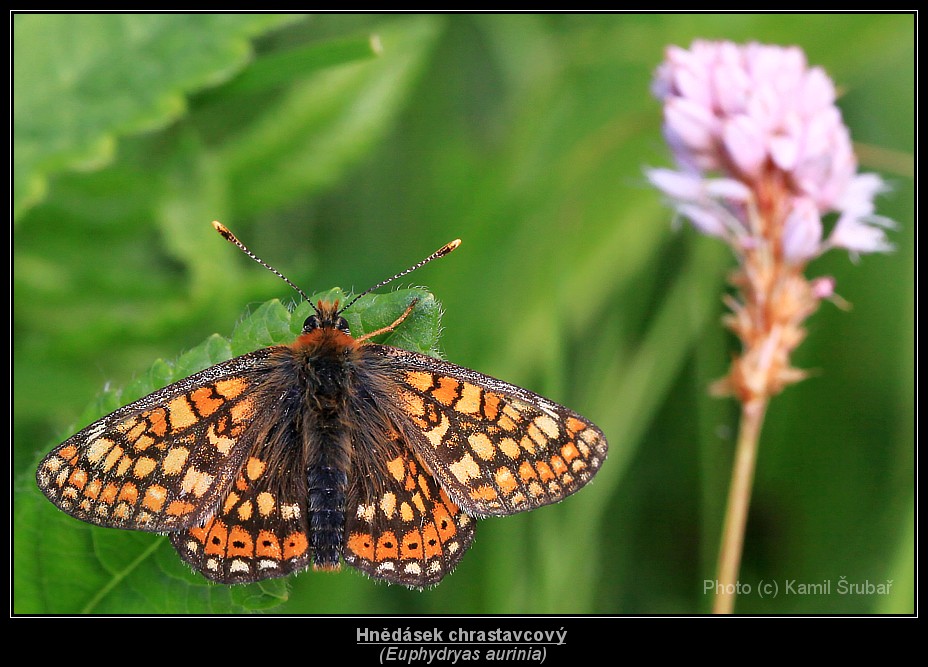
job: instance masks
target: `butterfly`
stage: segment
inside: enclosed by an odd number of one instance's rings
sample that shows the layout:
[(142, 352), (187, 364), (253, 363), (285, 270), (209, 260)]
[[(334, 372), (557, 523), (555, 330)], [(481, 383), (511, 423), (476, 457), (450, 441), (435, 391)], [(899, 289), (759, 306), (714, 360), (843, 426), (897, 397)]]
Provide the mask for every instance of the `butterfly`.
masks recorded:
[(165, 533), (182, 559), (209, 580), (229, 584), (286, 576), (306, 569), (337, 570), (343, 562), (376, 579), (419, 589), (437, 583), (454, 568), (473, 541), (476, 518), (508, 515), (556, 502), (580, 489), (595, 476), (607, 454), (608, 442), (600, 429), (578, 413), (522, 388), (431, 356), (371, 342), (374, 337), (398, 328), (417, 305), (414, 299), (391, 325), (353, 338), (343, 313), (360, 297), (454, 250), (461, 241), (452, 241), (422, 261), (339, 306), (339, 302), (313, 301), (286, 277), (251, 252), (222, 223), (212, 223), (219, 233), (298, 291), (313, 309), (294, 343), (268, 347), (224, 361), (131, 403), (87, 426), (52, 450), (39, 464), (36, 483), (53, 504), (75, 518), (100, 526)]

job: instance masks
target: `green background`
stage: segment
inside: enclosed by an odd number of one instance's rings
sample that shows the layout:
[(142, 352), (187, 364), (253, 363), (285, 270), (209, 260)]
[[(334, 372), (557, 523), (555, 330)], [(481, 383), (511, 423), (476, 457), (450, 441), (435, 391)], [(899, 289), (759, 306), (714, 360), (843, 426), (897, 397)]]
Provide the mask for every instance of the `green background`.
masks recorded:
[[(834, 275), (849, 312), (826, 302), (808, 323), (809, 335), (794, 361), (813, 375), (773, 400), (762, 437), (741, 580), (754, 588), (736, 607), (744, 613), (911, 613), (914, 608), (914, 18), (909, 15), (615, 15), (262, 16), (258, 15), (13, 15), (13, 239), (13, 611), (17, 613), (157, 613), (216, 612), (466, 614), (705, 613), (712, 603), (703, 583), (713, 577), (738, 406), (706, 395), (708, 383), (722, 375), (736, 344), (719, 325), (731, 256), (720, 243), (674, 227), (671, 213), (643, 177), (644, 168), (670, 165), (649, 83), (666, 45), (707, 38), (799, 45), (833, 77), (865, 170), (881, 172), (893, 189), (878, 202), (878, 212), (897, 221), (896, 253), (852, 260), (834, 251), (811, 264), (810, 276)], [(286, 310), (267, 300), (291, 304), (296, 294), (215, 235), (215, 218), (310, 294), (331, 288), (364, 289), (460, 236), (462, 248), (384, 291), (424, 284), (444, 306), (439, 347), (447, 359), (535, 390), (592, 418), (610, 439), (610, 455), (594, 482), (563, 503), (529, 513), (480, 521), (475, 542), (456, 571), (436, 588), (420, 592), (376, 583), (350, 570), (237, 587), (213, 586), (182, 565), (164, 536), (87, 527), (57, 511), (34, 486), (34, 468), (41, 456), (78, 428), (128, 399), (231, 352), (226, 338), (237, 328), (231, 349), (239, 353), (291, 335)], [(891, 585), (890, 594), (839, 594), (841, 582)], [(831, 594), (787, 594), (788, 583), (831, 583)], [(755, 593), (761, 581), (780, 585), (776, 598)], [(155, 361), (187, 353), (177, 367)]]

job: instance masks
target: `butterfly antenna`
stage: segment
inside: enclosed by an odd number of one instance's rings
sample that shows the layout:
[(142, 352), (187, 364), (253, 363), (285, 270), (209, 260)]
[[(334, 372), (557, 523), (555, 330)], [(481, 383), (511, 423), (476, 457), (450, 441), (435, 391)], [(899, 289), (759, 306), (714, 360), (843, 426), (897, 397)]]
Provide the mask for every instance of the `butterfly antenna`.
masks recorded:
[(302, 290), (279, 271), (256, 255), (251, 251), (241, 242), (237, 238), (231, 231), (222, 224), (217, 221), (213, 221), (213, 225), (217, 232), (227, 240), (235, 245), (249, 257), (280, 278), (301, 295), (303, 299), (315, 307), (312, 303), (307, 295)]
[(453, 241), (449, 242), (427, 257), (414, 265), (399, 273), (379, 283), (359, 294), (352, 299), (343, 307), (338, 312), (342, 312), (348, 309), (351, 305), (364, 296), (420, 268), (431, 261), (442, 257), (448, 254), (457, 248), (461, 243), (460, 238)]

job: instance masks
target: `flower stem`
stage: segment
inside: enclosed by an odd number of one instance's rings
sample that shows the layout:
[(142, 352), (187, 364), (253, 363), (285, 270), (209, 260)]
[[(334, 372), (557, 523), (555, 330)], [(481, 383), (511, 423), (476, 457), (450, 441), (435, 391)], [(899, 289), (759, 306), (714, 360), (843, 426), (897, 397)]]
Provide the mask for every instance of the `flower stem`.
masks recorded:
[(738, 577), (756, 461), (759, 437), (769, 399), (764, 397), (749, 400), (743, 404), (741, 418), (725, 518), (723, 526), (717, 574), (713, 614), (732, 614), (735, 603)]

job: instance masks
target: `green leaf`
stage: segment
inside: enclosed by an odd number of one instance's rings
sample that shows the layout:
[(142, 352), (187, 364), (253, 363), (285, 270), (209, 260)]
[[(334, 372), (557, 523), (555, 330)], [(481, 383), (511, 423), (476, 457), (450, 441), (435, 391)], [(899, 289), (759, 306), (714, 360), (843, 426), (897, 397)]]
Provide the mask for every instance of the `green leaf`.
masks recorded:
[(241, 321), (236, 327), (230, 341), (232, 356), (243, 354), (257, 348), (289, 342), (292, 340), (291, 323), (294, 315), (276, 299), (259, 306), (252, 314)]
[[(14, 613), (155, 613), (159, 614), (248, 612), (272, 608), (288, 600), (288, 581), (276, 580), (235, 587), (212, 584), (181, 562), (165, 537), (148, 533), (101, 528), (77, 521), (56, 510), (38, 490), (30, 474), (19, 479), (15, 518), (14, 561)], [(239, 354), (270, 345), (291, 343), (312, 311), (310, 304), (303, 301), (291, 312), (276, 299), (262, 304), (238, 323), (229, 339), (214, 334), (172, 362), (156, 361), (149, 370), (122, 390), (108, 389), (84, 412), (81, 423), (90, 423), (123, 405), (180, 379)], [(345, 313), (356, 337), (392, 324), (415, 300), (416, 306), (394, 333), (382, 335), (392, 344), (419, 351), (433, 350), (437, 345), (441, 308), (432, 295), (422, 289), (406, 289), (382, 295), (365, 295)], [(337, 289), (315, 295), (312, 299), (338, 299), (345, 303), (346, 295)]]
[(345, 314), (350, 324), (358, 323), (354, 327), (366, 331), (372, 331), (392, 323), (391, 317), (395, 318), (416, 299), (415, 308), (399, 327), (385, 335), (382, 342), (393, 346), (418, 352), (432, 356), (439, 356), (438, 343), (440, 332), (441, 307), (432, 294), (420, 289), (404, 289), (380, 295), (370, 295), (364, 299), (365, 308), (355, 311), (354, 307)]
[(249, 38), (293, 20), (287, 15), (219, 14), (17, 14), (13, 16), (13, 75), (14, 213), (16, 217), (43, 198), (48, 177), (64, 170), (98, 168), (113, 159), (118, 136), (161, 127), (181, 116), (186, 108), (185, 95), (229, 78), (252, 58)]
[(286, 84), (325, 68), (372, 58), (379, 55), (383, 49), (378, 36), (365, 36), (337, 39), (279, 52), (266, 54), (256, 60), (254, 64), (218, 91), (222, 95), (259, 92), (265, 92), (274, 87)]

